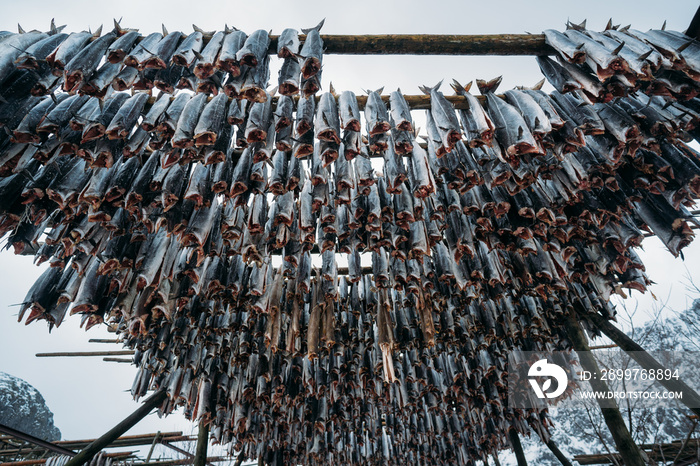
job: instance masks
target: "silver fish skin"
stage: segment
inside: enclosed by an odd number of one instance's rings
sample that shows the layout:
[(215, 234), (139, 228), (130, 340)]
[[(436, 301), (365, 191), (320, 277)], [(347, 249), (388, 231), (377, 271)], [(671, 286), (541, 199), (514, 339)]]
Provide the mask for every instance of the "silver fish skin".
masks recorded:
[(540, 140), (552, 131), (552, 126), (547, 116), (543, 110), (531, 96), (519, 90), (509, 90), (504, 93), (508, 102), (518, 108), (533, 135)]
[(565, 93), (582, 88), (582, 84), (573, 78), (560, 64), (548, 57), (544, 56), (537, 56), (536, 59), (539, 66), (542, 72), (552, 86), (561, 93)]
[(108, 47), (116, 38), (116, 34), (112, 31), (103, 36), (99, 37), (78, 53), (64, 68), (64, 82), (63, 89), (68, 92), (78, 90), (89, 78), (94, 72)]
[(44, 38), (27, 47), (14, 61), (18, 69), (39, 69), (39, 61), (45, 61), (48, 55), (51, 53), (65, 41), (69, 34), (61, 33)]
[(288, 28), (282, 31), (278, 38), (277, 47), (277, 57), (284, 59), (292, 57), (298, 54), (300, 45), (299, 33), (296, 29)]
[(343, 91), (338, 100), (340, 123), (341, 128), (347, 131), (361, 132), (360, 111), (356, 96), (352, 91)]
[(324, 21), (322, 21), (317, 26), (311, 29), (304, 29), (302, 30), (306, 35), (302, 48), (299, 54), (304, 60), (301, 70), (303, 78), (307, 79), (319, 73), (322, 65), (323, 49), (323, 41), (320, 36), (320, 30), (323, 25)]
[(613, 51), (617, 50), (618, 55), (625, 60), (629, 70), (634, 74), (636, 78), (643, 79), (652, 79), (653, 74), (651, 64), (639, 58), (640, 57), (629, 48), (607, 35), (594, 31), (586, 31), (586, 34), (594, 40), (598, 42), (609, 51)]
[(495, 128), (491, 120), (481, 104), (468, 90), (471, 86), (471, 82), (465, 87), (455, 80), (451, 85), (457, 94), (464, 97), (468, 105), (468, 109), (460, 109), (459, 112), (463, 130), (469, 147), (475, 147), (481, 145), (491, 145)]
[(45, 58), (53, 70), (54, 75), (60, 76), (66, 64), (78, 53), (82, 50), (93, 36), (90, 32), (86, 32), (72, 33), (50, 54)]
[(391, 127), (387, 108), (378, 91), (370, 91), (368, 96), (364, 111), (368, 133), (372, 136), (389, 131)]
[(225, 120), (226, 106), (228, 102), (226, 94), (220, 93), (211, 100), (206, 106), (202, 112), (194, 132), (195, 146), (199, 147), (207, 145), (214, 145)]
[(161, 94), (155, 102), (151, 106), (148, 112), (144, 117), (140, 126), (146, 131), (153, 131), (157, 126), (162, 116), (165, 112), (170, 104), (170, 100), (169, 96), (165, 94)]
[(281, 96), (278, 100), (274, 111), (275, 131), (279, 132), (281, 130), (292, 125), (293, 121), (294, 103), (292, 98), (288, 96)]
[(40, 136), (38, 135), (36, 130), (37, 126), (48, 113), (57, 105), (50, 97), (44, 97), (41, 102), (32, 108), (21, 121), (19, 125), (13, 131), (13, 142), (18, 143), (36, 143), (40, 142)]
[(542, 91), (538, 90), (524, 89), (523, 92), (527, 94), (535, 100), (544, 112), (550, 122), (551, 126), (556, 129), (562, 127), (565, 123), (561, 116), (556, 111), (551, 104), (551, 100), (547, 94)]
[(671, 68), (672, 64), (670, 60), (665, 57), (655, 49), (647, 43), (632, 35), (613, 29), (608, 29), (603, 34), (613, 38), (619, 43), (625, 43), (624, 49), (633, 53), (640, 59), (648, 63), (652, 66), (653, 71), (657, 71), (661, 68)]
[(85, 103), (89, 100), (89, 96), (74, 95), (62, 101), (48, 113), (39, 126), (37, 126), (37, 131), (41, 132), (58, 133), (74, 116)]
[(413, 124), (410, 111), (411, 111), (400, 89), (398, 89), (391, 93), (389, 101), (390, 115), (394, 122), (392, 126), (398, 130), (413, 132)]
[(112, 43), (106, 53), (107, 61), (114, 64), (121, 63), (132, 48), (136, 42), (140, 35), (137, 31), (129, 31), (121, 36)]
[(236, 58), (241, 64), (254, 67), (267, 56), (267, 52), (270, 44), (269, 32), (261, 29), (253, 32), (245, 41), (241, 49), (237, 51)]
[(91, 96), (104, 97), (106, 94), (110, 86), (121, 70), (121, 65), (105, 62), (90, 78), (88, 82), (81, 87), (81, 92)]
[(517, 109), (493, 94), (501, 78), (487, 83), (480, 81), (476, 81), (482, 93), (486, 96), (489, 114), (496, 128), (496, 137), (504, 148), (508, 159), (512, 162), (516, 161), (518, 156), (529, 153), (541, 153), (540, 148)]
[(192, 95), (188, 93), (179, 93), (170, 103), (167, 109), (163, 114), (160, 122), (156, 128), (157, 132), (171, 135), (175, 132), (180, 116), (188, 102), (192, 99)]
[(95, 97), (90, 97), (88, 101), (82, 106), (77, 111), (75, 115), (70, 119), (69, 124), (71, 129), (75, 131), (82, 131), (86, 123), (90, 123), (89, 119), (96, 109), (98, 109), (100, 104), (100, 99)]
[(133, 67), (124, 66), (117, 75), (114, 79), (112, 83), (112, 88), (117, 91), (124, 91), (130, 89), (138, 76), (138, 69)]
[(124, 103), (130, 96), (124, 93), (118, 93), (105, 100), (102, 109), (98, 105), (92, 114), (87, 118), (87, 122), (83, 130), (81, 143), (91, 140), (100, 138), (104, 135), (106, 128)]
[(205, 79), (213, 75), (215, 71), (216, 60), (225, 38), (225, 34), (222, 30), (214, 34), (202, 51), (195, 64), (194, 73), (199, 79)]
[(574, 93), (561, 94), (555, 91), (550, 96), (578, 126), (578, 128), (582, 130), (584, 134), (604, 134), (605, 128), (603, 122), (595, 111), (592, 106), (586, 105), (580, 97)]
[(606, 90), (597, 77), (583, 71), (578, 67), (562, 61), (561, 66), (569, 76), (581, 85), (581, 89), (588, 97), (593, 102), (606, 102), (612, 100), (613, 96), (610, 92)]
[(245, 75), (240, 90), (242, 97), (250, 101), (257, 102), (264, 102), (270, 97), (266, 90), (269, 84), (269, 79), (270, 75), (269, 66), (270, 59), (269, 55), (266, 55), (259, 61), (257, 66), (248, 69), (248, 71)]
[(173, 147), (182, 148), (192, 147), (195, 143), (194, 138), (194, 131), (200, 116), (207, 103), (207, 98), (206, 94), (197, 94), (189, 100), (183, 109), (179, 119), (174, 133), (172, 139), (172, 143)]
[(586, 52), (582, 48), (563, 33), (559, 31), (551, 29), (548, 29), (542, 32), (545, 36), (545, 42), (553, 48), (568, 61), (571, 63), (578, 64), (584, 63), (586, 59)]
[(428, 110), (426, 113), (426, 128), (428, 135), (428, 145), (435, 153), (437, 158), (441, 158), (449, 151), (444, 147), (441, 136), (438, 130), (431, 112)]
[[(700, 81), (700, 48), (695, 41), (690, 40), (684, 36), (674, 34), (669, 31), (657, 30), (650, 30), (645, 33), (646, 40), (663, 51), (682, 50), (680, 53), (676, 52), (679, 58), (678, 62), (682, 67), (682, 71), (695, 81)], [(673, 54), (668, 54), (674, 61), (675, 57)]]
[(268, 98), (265, 102), (255, 102), (250, 108), (247, 121), (246, 123), (245, 132), (246, 141), (249, 143), (265, 141), (267, 138), (267, 133), (271, 123), (272, 111), (272, 107), (271, 103), (272, 99)]
[(430, 165), (426, 151), (416, 143), (414, 143), (410, 159), (411, 158), (412, 169), (416, 179), (416, 184), (412, 185), (413, 193), (417, 198), (422, 199), (432, 195), (436, 190), (436, 182), (433, 175), (433, 171)]
[(151, 68), (160, 69), (164, 69), (168, 68), (174, 53), (178, 49), (178, 45), (182, 36), (180, 32), (176, 31), (168, 34), (160, 40), (154, 48), (148, 50), (153, 53), (151, 54), (139, 62), (139, 69)]
[(188, 36), (187, 36), (177, 48), (176, 52), (172, 56), (172, 63), (189, 68), (194, 63), (196, 56), (201, 50), (203, 46), (203, 34), (199, 31), (195, 31)]
[(430, 111), (432, 115), (441, 138), (443, 146), (449, 153), (457, 142), (462, 139), (459, 123), (453, 106), (438, 89), (440, 85), (440, 83), (432, 88), (423, 87), (420, 89), (431, 97), (431, 107)]
[(300, 98), (297, 103), (296, 119), (295, 132), (297, 136), (302, 136), (309, 131), (312, 131), (314, 126), (315, 106), (315, 99), (312, 97), (307, 97), (305, 98)]
[(110, 123), (105, 133), (109, 139), (124, 139), (128, 137), (147, 102), (149, 95), (146, 93), (137, 93), (124, 102)]
[(586, 51), (586, 62), (590, 68), (594, 70), (601, 81), (606, 80), (617, 72), (622, 72), (630, 69), (625, 60), (620, 56), (607, 49), (602, 45), (579, 31), (570, 28), (563, 33), (579, 47)]
[(299, 94), (301, 65), (296, 57), (288, 57), (284, 59), (283, 64), (278, 73), (278, 90), (281, 95), (290, 96)]
[(237, 52), (243, 47), (247, 37), (243, 31), (236, 30), (226, 35), (224, 39), (216, 63), (216, 67), (221, 70), (228, 72), (234, 77), (240, 75), (240, 63), (236, 56)]
[(340, 145), (340, 125), (337, 106), (335, 98), (330, 92), (323, 93), (319, 101), (314, 124), (315, 128), (315, 137), (320, 140), (334, 142)]
[(164, 36), (158, 32), (154, 32), (143, 38), (124, 58), (124, 65), (129, 67), (138, 68), (142, 61), (152, 56), (157, 45)]

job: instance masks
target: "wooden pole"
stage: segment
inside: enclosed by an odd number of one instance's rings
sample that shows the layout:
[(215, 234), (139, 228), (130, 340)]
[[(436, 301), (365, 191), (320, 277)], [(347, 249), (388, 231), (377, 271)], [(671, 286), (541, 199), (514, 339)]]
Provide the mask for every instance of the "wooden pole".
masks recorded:
[(553, 441), (551, 437), (545, 442), (543, 441), (554, 455), (560, 462), (564, 466), (574, 466), (571, 462), (563, 452), (558, 448), (557, 444)]
[(205, 466), (206, 462), (207, 454), (207, 450), (209, 438), (209, 424), (200, 419), (198, 437), (196, 451), (194, 461), (194, 466)]
[(510, 428), (508, 433), (511, 444), (515, 453), (518, 466), (527, 466), (527, 462), (518, 433), (514, 428)]
[[(324, 45), (324, 54), (344, 54), (379, 55), (388, 54), (403, 55), (500, 55), (504, 56), (521, 55), (551, 55), (555, 53), (553, 49), (546, 44), (543, 34), (493, 34), (489, 35), (403, 34), (389, 34), (387, 35), (321, 35)], [(276, 54), (278, 36), (272, 35), (269, 52)], [(302, 35), (300, 41), (306, 38)]]
[(93, 456), (106, 447), (140, 421), (167, 398), (167, 393), (165, 389), (162, 389), (146, 399), (140, 407), (116, 426), (89, 445), (63, 466), (78, 466), (88, 462)]
[(43, 448), (63, 455), (72, 456), (70, 457), (76, 456), (76, 452), (73, 451), (66, 448), (46, 441), (7, 426), (0, 424), (0, 432), (10, 435), (13, 437), (26, 441)]
[(159, 440), (161, 435), (161, 431), (158, 431), (156, 435), (155, 435), (147, 456), (145, 461), (147, 464), (150, 460), (154, 451), (155, 447)]
[(95, 356), (117, 356), (134, 355), (136, 351), (130, 350), (116, 350), (114, 351), (104, 351), (82, 352), (66, 352), (44, 353), (37, 353), (35, 357), (72, 357)]
[[(666, 370), (659, 362), (642, 347), (606, 319), (596, 313), (587, 314), (587, 316), (600, 331), (613, 341), (643, 368), (651, 371)], [(700, 415), (700, 395), (694, 390), (682, 381), (671, 378), (667, 379), (662, 378), (656, 380), (669, 391), (678, 391), (683, 392), (683, 397), (679, 400), (689, 408), (695, 415)]]
[[(596, 398), (607, 426), (610, 431), (618, 450), (621, 454), (625, 465), (630, 466), (643, 466), (647, 464), (643, 454), (632, 438), (615, 401), (607, 398), (603, 399)], [(563, 321), (574, 349), (578, 354), (582, 368), (594, 374), (600, 373), (598, 366), (590, 351), (586, 337), (578, 321), (572, 312)], [(597, 392), (606, 393), (610, 391), (606, 382), (593, 376), (589, 382), (593, 390)]]
[(121, 341), (118, 339), (89, 339), (88, 342), (91, 343), (118, 343)]

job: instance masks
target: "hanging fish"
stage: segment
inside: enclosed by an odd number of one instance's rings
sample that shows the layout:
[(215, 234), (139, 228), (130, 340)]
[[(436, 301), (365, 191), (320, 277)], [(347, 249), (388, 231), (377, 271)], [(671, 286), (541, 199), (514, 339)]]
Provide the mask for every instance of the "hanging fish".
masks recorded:
[(168, 34), (164, 29), (163, 38), (151, 49), (148, 50), (149, 56), (145, 57), (139, 62), (138, 67), (142, 69), (147, 68), (164, 69), (168, 68), (172, 58), (178, 48), (182, 34), (177, 31)]
[(451, 151), (457, 141), (461, 140), (462, 136), (460, 130), (459, 123), (455, 114), (454, 107), (447, 100), (442, 93), (438, 91), (442, 81), (432, 88), (425, 86), (420, 87), (422, 92), (430, 96), (431, 102), (431, 107), (430, 111), (441, 138), (442, 144), (447, 152)]
[(301, 50), (299, 54), (304, 60), (301, 69), (303, 78), (307, 79), (317, 74), (321, 69), (323, 50), (323, 41), (320, 36), (320, 30), (325, 22), (325, 18), (316, 27), (309, 29), (302, 29), (302, 31), (306, 36)]
[(256, 30), (248, 37), (246, 39), (242, 47), (236, 52), (236, 60), (243, 65), (255, 67), (266, 57), (270, 42), (269, 32), (262, 30)]
[(234, 77), (240, 75), (240, 62), (236, 57), (237, 53), (243, 46), (247, 37), (245, 33), (234, 28), (234, 30), (226, 35), (222, 43), (221, 49), (216, 60), (216, 67), (221, 70), (229, 73)]

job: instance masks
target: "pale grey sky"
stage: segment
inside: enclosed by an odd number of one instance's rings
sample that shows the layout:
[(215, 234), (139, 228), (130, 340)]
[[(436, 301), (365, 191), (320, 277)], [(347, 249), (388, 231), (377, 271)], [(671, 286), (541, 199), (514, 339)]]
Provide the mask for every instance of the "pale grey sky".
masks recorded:
[[(52, 17), (58, 25), (67, 24), (66, 31), (94, 30), (101, 24), (109, 31), (113, 18), (123, 17), (122, 26), (139, 29), (143, 33), (159, 31), (163, 22), (170, 31), (190, 32), (192, 22), (206, 30), (222, 30), (225, 23), (250, 33), (260, 27), (278, 33), (288, 27), (300, 28), (312, 27), (325, 17), (324, 34), (348, 34), (429, 33), (436, 34), (536, 33), (549, 28), (563, 29), (568, 18), (576, 23), (588, 18), (588, 28), (601, 30), (611, 16), (616, 23), (631, 24), (637, 29), (658, 28), (667, 19), (669, 29), (685, 30), (698, 6), (697, 1), (574, 1), (554, 0), (524, 2), (519, 0), (463, 1), (357, 1), (339, 3), (324, 1), (260, 1), (240, 2), (207, 0), (155, 2), (124, 0), (106, 2), (45, 0), (20, 2), (12, 0), (0, 0), (0, 30), (16, 30), (18, 21), (26, 29), (46, 30)], [(22, 301), (27, 290), (41, 270), (33, 265), (31, 257), (15, 257), (7, 251), (0, 255), (0, 370), (23, 378), (40, 390), (55, 414), (55, 422), (67, 439), (95, 437), (101, 435), (137, 407), (128, 393), (135, 371), (128, 365), (101, 362), (101, 358), (84, 359), (39, 359), (32, 357), (36, 352), (104, 349), (107, 345), (86, 344), (88, 339), (109, 336), (102, 327), (86, 333), (78, 328), (80, 318), (75, 316), (49, 335), (43, 321), (26, 327), (16, 323), (17, 307), (8, 306)], [(384, 86), (387, 91), (400, 87), (405, 94), (419, 93), (417, 86), (455, 78), (462, 82), (504, 75), (502, 89), (534, 84), (542, 77), (533, 57), (331, 56), (324, 58), (323, 86), (326, 90), (331, 80), (336, 90), (375, 89)], [(656, 284), (651, 289), (660, 300), (669, 299), (669, 307), (680, 310), (688, 304), (684, 283), (686, 274), (700, 278), (700, 240), (685, 250), (686, 260), (673, 259), (656, 238), (644, 242), (645, 251), (639, 252), (648, 268), (647, 273)], [(180, 415), (161, 420), (152, 415), (129, 432), (134, 433), (191, 429)], [(648, 292), (643, 298), (636, 294), (641, 309), (651, 309), (655, 303)]]

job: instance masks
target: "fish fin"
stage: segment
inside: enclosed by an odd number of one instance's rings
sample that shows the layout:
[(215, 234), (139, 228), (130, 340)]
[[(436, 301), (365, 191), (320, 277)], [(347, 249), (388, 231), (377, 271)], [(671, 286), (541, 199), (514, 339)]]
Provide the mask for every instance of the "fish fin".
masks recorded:
[(20, 34), (24, 34), (26, 31), (22, 28), (20, 24), (18, 22), (18, 33)]
[(198, 60), (202, 60), (204, 58), (198, 51), (194, 50), (192, 50), (193, 53)]
[(653, 51), (653, 49), (650, 49), (649, 51), (639, 56), (639, 60), (645, 60), (650, 56)]
[(224, 32), (227, 34), (233, 32), (233, 29), (230, 29), (226, 23), (225, 26)]
[(335, 90), (333, 86), (332, 82), (330, 82), (330, 87), (329, 91), (334, 97), (338, 97), (338, 95)]
[(524, 130), (522, 126), (519, 126), (518, 129), (518, 139), (522, 138), (523, 134), (524, 134)]
[(585, 44), (583, 43), (579, 44), (576, 48), (578, 50), (582, 50)]
[(464, 87), (455, 79), (453, 79), (453, 81), (450, 85), (457, 95), (463, 95), (465, 91)]
[(631, 26), (631, 24), (624, 26), (618, 30), (621, 32), (625, 32), (629, 30)]
[(430, 95), (430, 88), (426, 86), (419, 86), (419, 90), (421, 90), (424, 94), (429, 95)]
[(382, 93), (384, 89), (384, 87), (380, 87), (382, 88), (377, 89), (375, 92), (381, 96)]
[(678, 48), (677, 51), (679, 53), (683, 51), (695, 41), (692, 38), (691, 40), (687, 42)]
[(52, 94), (49, 94), (52, 100), (55, 104), (58, 104), (59, 102), (57, 98), (54, 93), (50, 93)]
[(278, 92), (278, 86), (276, 86), (271, 90), (269, 92), (269, 96), (272, 97)]
[(541, 90), (546, 80), (546, 78), (543, 78), (543, 79), (534, 85), (531, 89), (534, 90)]
[(94, 34), (93, 32), (93, 37), (96, 38), (100, 37), (102, 33), (103, 25), (100, 25), (95, 32)]
[(535, 118), (534, 122), (535, 126), (536, 127), (540, 125), (540, 122), (539, 117), (535, 117)]
[(484, 95), (495, 92), (502, 80), (502, 76), (493, 79), (489, 81), (479, 80), (477, 78), (476, 82), (481, 94)]
[(625, 45), (625, 44), (624, 40), (619, 46), (612, 51), (613, 56), (614, 55), (618, 55), (621, 50)]
[(321, 31), (320, 30), (324, 24), (325, 20), (325, 17), (318, 25), (312, 28), (308, 28), (306, 29), (302, 28), (302, 32), (305, 34), (307, 34), (314, 30), (319, 31)]
[(612, 18), (610, 18), (606, 25), (604, 30), (608, 30), (613, 29), (613, 27)]
[(470, 81), (465, 87), (464, 85), (464, 90), (467, 92), (469, 92), (473, 84), (473, 81)]
[(193, 30), (196, 32), (204, 33), (206, 31), (204, 31), (200, 28), (194, 24), (192, 24)]
[(667, 22), (665, 19), (661, 27), (662, 32), (663, 31), (665, 31), (667, 23)]
[(165, 25), (164, 24), (163, 22), (162, 25), (162, 30), (163, 36), (167, 36), (168, 35), (168, 31)]

